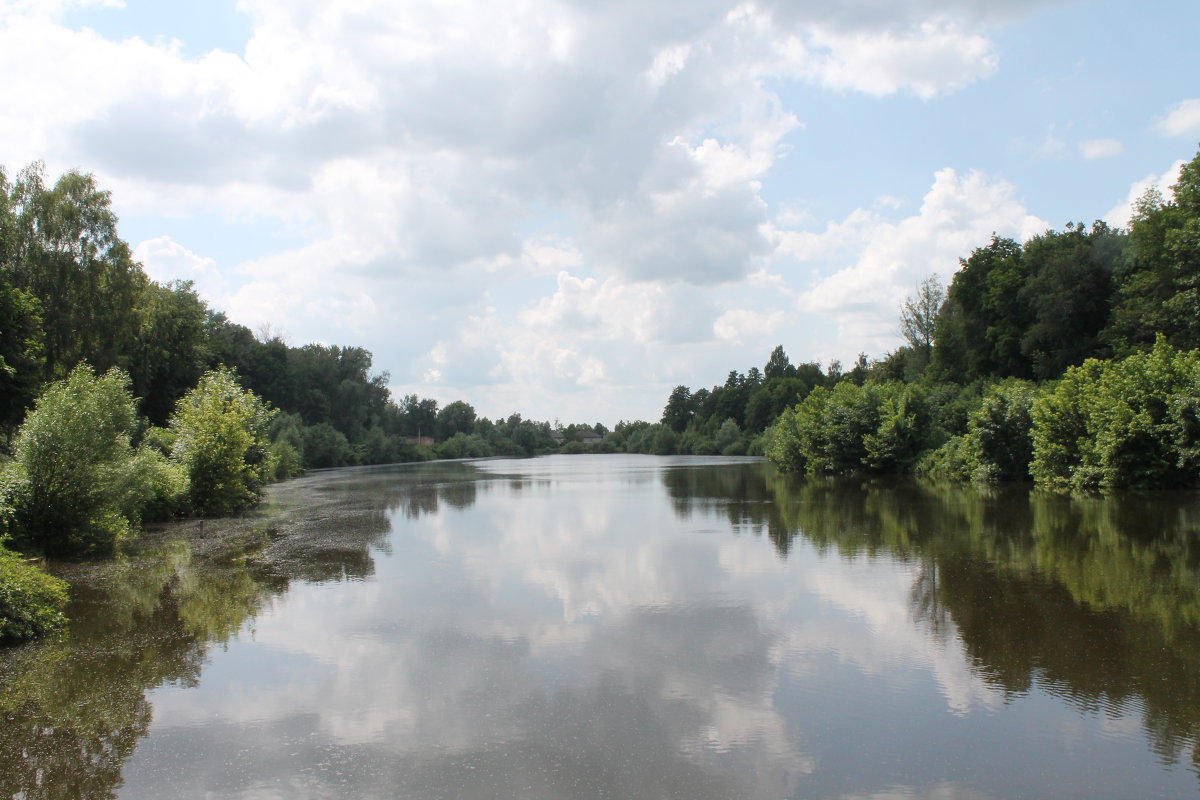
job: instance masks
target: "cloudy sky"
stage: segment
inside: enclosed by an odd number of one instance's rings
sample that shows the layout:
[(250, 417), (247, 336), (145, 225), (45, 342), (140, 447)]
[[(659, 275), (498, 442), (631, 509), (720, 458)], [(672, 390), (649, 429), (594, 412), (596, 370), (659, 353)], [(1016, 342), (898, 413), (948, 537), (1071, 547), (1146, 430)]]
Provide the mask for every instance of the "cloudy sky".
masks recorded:
[(77, 166), (112, 191), (124, 236), (152, 278), (193, 280), (206, 301), (252, 329), (282, 332), (294, 346), (312, 341), (366, 346), (395, 392), (470, 401), (482, 415), (582, 421), (657, 418), (672, 386), (720, 384), (729, 370), (761, 366), (778, 343), (797, 361), (878, 357), (897, 346), (897, 306), (931, 272), (948, 280), (961, 257), (996, 233), (1021, 238), (1070, 221), (1127, 221), (1129, 202), (1153, 182), (1166, 185), (1200, 140), (1200, 3), (1019, 0), (853, 0), (849, 2), (701, 0), (344, 0), (0, 0), (0, 162), (10, 173), (39, 158), (52, 174)]

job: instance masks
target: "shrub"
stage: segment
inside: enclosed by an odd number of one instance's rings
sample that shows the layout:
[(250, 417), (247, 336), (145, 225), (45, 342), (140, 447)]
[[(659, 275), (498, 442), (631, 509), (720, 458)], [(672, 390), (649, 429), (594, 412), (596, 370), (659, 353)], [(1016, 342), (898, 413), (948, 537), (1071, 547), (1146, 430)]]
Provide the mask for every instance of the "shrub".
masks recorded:
[(1090, 360), (1069, 369), (1060, 382), (1037, 399), (1031, 412), (1034, 422), (1033, 457), (1029, 471), (1038, 483), (1049, 486), (1081, 488), (1150, 487), (1194, 485), (1200, 480), (1200, 464), (1195, 456), (1200, 449), (1200, 427), (1197, 423), (1197, 397), (1200, 393), (1200, 351), (1179, 352), (1160, 336), (1150, 352), (1139, 353), (1119, 361)]
[[(484, 457), (492, 455), (492, 451), (485, 440), (477, 434), (468, 434), (460, 431), (444, 442), (437, 446), (436, 451), (439, 457), (449, 459)], [(581, 446), (574, 452), (583, 452)]]
[(26, 563), (19, 555), (0, 546), (0, 643), (14, 642), (46, 634), (63, 626), (67, 621), (63, 611), (67, 603), (67, 583), (47, 574), (32, 564)]
[(193, 511), (203, 514), (228, 514), (244, 509), (257, 501), (262, 487), (273, 474), (267, 437), (268, 429), (273, 413), (253, 392), (242, 388), (231, 370), (224, 368), (204, 374), (194, 389), (181, 398), (170, 421), (170, 427), (176, 436), (171, 460), (181, 466), (188, 479), (188, 502)]
[(45, 634), (63, 626), (67, 621), (63, 611), (67, 602), (67, 583), (47, 574), (32, 564), (24, 562), (20, 556), (0, 546), (0, 643), (20, 641)]
[(858, 385), (844, 380), (832, 388), (818, 387), (793, 409), (784, 412), (772, 430), (764, 449), (768, 457), (786, 471), (807, 471), (811, 473), (846, 473), (867, 469), (880, 472), (901, 471), (910, 468), (926, 445), (931, 429), (926, 401), (918, 388), (895, 383)]
[(62, 557), (109, 553), (121, 537), (136, 528), (146, 507), (155, 502), (161, 457), (146, 448), (132, 448), (130, 438), (135, 425), (135, 405), (128, 389), (128, 376), (116, 369), (97, 377), (88, 365), (80, 365), (66, 379), (52, 384), (37, 402), (14, 438), (12, 462), (8, 463), (4, 482), (6, 501), (12, 508), (12, 529), (17, 538), (43, 553)]

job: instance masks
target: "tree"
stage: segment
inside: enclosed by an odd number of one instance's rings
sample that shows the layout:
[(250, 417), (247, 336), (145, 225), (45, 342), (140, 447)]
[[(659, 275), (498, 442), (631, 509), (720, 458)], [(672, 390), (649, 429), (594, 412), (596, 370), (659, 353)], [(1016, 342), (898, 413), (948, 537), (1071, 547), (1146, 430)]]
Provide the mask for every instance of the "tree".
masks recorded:
[(131, 350), (138, 332), (137, 300), (148, 279), (131, 257), (128, 245), (119, 238), (109, 192), (99, 189), (92, 175), (71, 171), (61, 176), (52, 187), (46, 187), (43, 164), (36, 163), (21, 171), (10, 189), (7, 203), (10, 217), (6, 248), (11, 283), (33, 294), (42, 305), (45, 342), (44, 378), (50, 379), (63, 377), (82, 360), (101, 370), (125, 365), (125, 357)]
[(76, 556), (110, 553), (117, 541), (139, 525), (142, 511), (167, 485), (181, 488), (160, 456), (146, 447), (131, 447), (131, 436), (136, 424), (135, 402), (129, 391), (127, 375), (114, 369), (99, 377), (86, 365), (79, 365), (66, 378), (49, 386), (19, 429), (13, 443), (13, 459), (4, 472), (4, 499), (12, 508), (16, 538), (49, 555)]
[(770, 355), (767, 363), (764, 368), (763, 373), (766, 380), (770, 380), (776, 378), (786, 378), (795, 376), (796, 372), (796, 368), (791, 364), (789, 359), (784, 350), (782, 344), (774, 348)]
[(9, 284), (4, 274), (0, 272), (0, 427), (6, 435), (19, 423), (37, 395), (43, 370), (43, 341), (41, 306), (35, 297)]
[(675, 432), (682, 433), (687, 427), (694, 415), (692, 397), (689, 387), (682, 385), (678, 385), (672, 390), (662, 414), (661, 422)]
[(1022, 246), (1013, 240), (993, 235), (991, 243), (974, 251), (969, 258), (961, 260), (961, 268), (955, 275), (937, 318), (933, 343), (933, 364), (946, 377), (964, 383), (982, 377), (1030, 377), (1031, 371), (1028, 361), (1021, 351), (1022, 338), (1030, 322), (1030, 309), (1021, 301), (1020, 292), (1025, 283), (1027, 273), (1021, 262)]
[(460, 433), (471, 436), (475, 431), (476, 413), (474, 407), (463, 401), (455, 401), (448, 404), (438, 412), (436, 423), (437, 439), (442, 442), (449, 439)]
[(227, 367), (204, 374), (198, 384), (181, 399), (170, 421), (170, 427), (176, 437), (171, 459), (181, 466), (188, 478), (188, 498), (191, 508), (198, 513), (211, 515), (234, 513), (257, 502), (261, 488), (271, 477), (268, 435), (269, 426), (274, 413), (255, 395), (239, 385), (235, 373)]
[(932, 352), (936, 331), (937, 317), (946, 296), (945, 288), (935, 273), (926, 278), (919, 286), (915, 295), (910, 296), (901, 304), (901, 315), (900, 332), (910, 347), (928, 357)]
[(141, 412), (156, 425), (164, 425), (179, 398), (195, 385), (204, 371), (209, 357), (209, 346), (205, 328), (207, 308), (194, 290), (191, 281), (161, 285), (150, 283), (143, 290), (140, 302), (140, 326), (137, 341), (129, 360), (134, 394), (142, 398)]

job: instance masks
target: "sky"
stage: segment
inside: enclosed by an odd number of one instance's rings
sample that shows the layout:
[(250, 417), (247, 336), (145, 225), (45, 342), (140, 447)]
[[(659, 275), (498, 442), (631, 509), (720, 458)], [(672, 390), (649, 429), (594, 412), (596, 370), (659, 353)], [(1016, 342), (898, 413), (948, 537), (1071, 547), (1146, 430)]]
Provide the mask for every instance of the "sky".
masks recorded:
[(77, 167), (111, 191), (121, 234), (155, 281), (190, 280), (207, 303), (263, 336), (367, 348), (395, 394), (468, 401), (481, 416), (587, 422), (658, 418), (673, 386), (709, 387), (765, 362), (777, 344), (796, 362), (879, 358), (900, 345), (898, 306), (931, 274), (948, 283), (962, 258), (997, 234), (1022, 240), (1070, 222), (1126, 224), (1131, 202), (1154, 184), (1166, 191), (1200, 142), (1200, 3), (1015, 0), (856, 0), (841, 3), (719, 0), (402, 0), (0, 0), (0, 164), (10, 174), (39, 159), (51, 177)]

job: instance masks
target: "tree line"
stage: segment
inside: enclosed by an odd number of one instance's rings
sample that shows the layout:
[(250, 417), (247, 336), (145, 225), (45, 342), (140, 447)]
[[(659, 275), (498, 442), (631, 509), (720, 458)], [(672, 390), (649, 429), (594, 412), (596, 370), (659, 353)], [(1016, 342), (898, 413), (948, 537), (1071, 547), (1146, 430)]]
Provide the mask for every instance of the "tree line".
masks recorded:
[(861, 374), (816, 386), (778, 415), (762, 441), (765, 455), (785, 470), (815, 474), (859, 472), (911, 472), (978, 480), (1017, 479), (1057, 488), (1180, 487), (1200, 485), (1200, 209), (1200, 158), (1198, 154), (1182, 171), (1169, 199), (1152, 189), (1137, 202), (1128, 229), (1071, 224), (1020, 243), (997, 236), (962, 261), (948, 289), (931, 277), (901, 307), (900, 330), (907, 344), (862, 368)]

